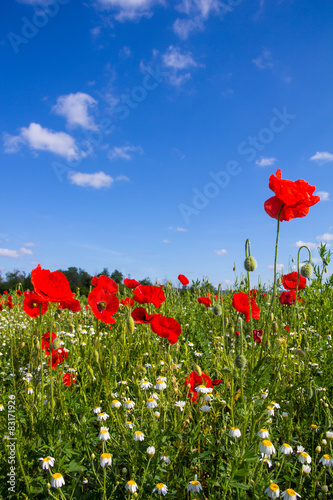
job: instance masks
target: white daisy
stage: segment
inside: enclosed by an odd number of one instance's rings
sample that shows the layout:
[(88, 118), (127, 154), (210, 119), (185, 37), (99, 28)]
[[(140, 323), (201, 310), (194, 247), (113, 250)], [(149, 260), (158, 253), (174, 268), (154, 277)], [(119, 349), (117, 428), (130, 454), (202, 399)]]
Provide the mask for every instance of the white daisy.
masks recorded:
[(112, 465), (112, 458), (111, 454), (107, 453), (102, 453), (100, 457), (100, 464), (103, 468), (107, 465)]
[(42, 458), (37, 459), (42, 461), (41, 467), (42, 465), (42, 469), (46, 470), (50, 468), (48, 467), (53, 467), (54, 465), (55, 459), (52, 457), (48, 457)]
[(271, 483), (267, 489), (264, 492), (268, 497), (274, 499), (279, 498), (280, 494), (280, 490), (278, 485), (274, 483)]
[(144, 434), (140, 431), (135, 431), (134, 436), (133, 434), (134, 441), (143, 441), (144, 439)]
[(153, 488), (153, 493), (156, 492), (160, 495), (166, 495), (168, 491), (168, 489), (166, 485), (162, 483), (158, 483), (154, 489)]
[(134, 493), (137, 491), (138, 487), (138, 485), (133, 480), (129, 480), (126, 484), (125, 487), (129, 492)]
[(63, 476), (59, 473), (56, 473), (52, 475), (51, 480), (51, 487), (55, 488), (59, 488), (66, 484), (65, 483)]

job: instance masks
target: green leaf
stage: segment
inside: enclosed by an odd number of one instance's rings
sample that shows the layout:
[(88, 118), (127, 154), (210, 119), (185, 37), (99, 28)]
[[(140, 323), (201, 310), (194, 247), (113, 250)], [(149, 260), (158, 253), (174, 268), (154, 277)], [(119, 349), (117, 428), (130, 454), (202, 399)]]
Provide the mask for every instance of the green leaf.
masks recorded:
[(246, 476), (251, 474), (249, 470), (245, 469), (241, 469), (237, 471), (232, 475), (241, 477), (243, 476)]
[(249, 487), (247, 485), (240, 483), (232, 481), (228, 484), (232, 487), (244, 490), (248, 490)]

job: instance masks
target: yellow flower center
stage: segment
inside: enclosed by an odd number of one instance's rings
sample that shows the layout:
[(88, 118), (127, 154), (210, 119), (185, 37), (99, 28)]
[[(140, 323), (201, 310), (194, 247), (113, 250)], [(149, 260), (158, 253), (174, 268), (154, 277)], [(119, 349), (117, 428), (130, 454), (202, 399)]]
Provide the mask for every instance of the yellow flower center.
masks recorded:
[(53, 479), (59, 479), (63, 476), (59, 473), (56, 473), (52, 475)]
[(157, 384), (162, 384), (163, 382), (164, 381), (161, 380), (157, 381)]
[(308, 455), (306, 452), (301, 452), (300, 455), (305, 458), (309, 456)]
[(238, 430), (238, 428), (236, 427), (231, 427), (231, 430), (234, 431)]
[(323, 458), (330, 460), (331, 458), (331, 456), (327, 454), (325, 454), (324, 453)]
[(154, 398), (149, 398), (148, 400), (149, 402), (153, 402), (154, 400)]
[(167, 453), (163, 453), (161, 454), (165, 457), (168, 457), (168, 454)]
[(136, 484), (135, 481), (131, 480), (129, 480), (127, 484), (130, 485), (135, 485)]
[(271, 490), (275, 492), (276, 491), (280, 488), (279, 487), (277, 484), (273, 483), (271, 483), (269, 487), (270, 487)]
[(263, 429), (265, 428), (259, 430), (262, 432), (267, 432), (267, 429)]
[(114, 404), (116, 404), (120, 401), (116, 400), (113, 400), (112, 403)]
[(102, 430), (99, 432), (103, 433), (107, 433), (109, 431), (105, 430)]
[(47, 457), (43, 459), (44, 462), (48, 462), (50, 459), (50, 457)]
[(268, 440), (264, 440), (263, 439), (262, 444), (267, 447), (271, 447), (272, 445), (272, 443)]
[(293, 496), (295, 496), (296, 493), (295, 492), (293, 489), (290, 488), (286, 490), (288, 494), (288, 495)]
[(285, 448), (289, 448), (292, 447), (288, 444), (284, 443), (283, 445)]
[(140, 431), (135, 431), (136, 436), (137, 435), (141, 435), (143, 433)]
[(269, 410), (273, 410), (273, 407), (268, 406), (267, 409)]
[(163, 489), (164, 488), (164, 484), (163, 483), (159, 483), (155, 486), (159, 489)]
[(107, 305), (105, 301), (101, 301), (97, 303), (97, 308), (99, 312), (101, 312), (105, 310), (107, 306)]
[(200, 481), (194, 480), (190, 482), (192, 484), (190, 485), (196, 486), (200, 483), (198, 482)]
[(311, 428), (313, 429), (317, 429), (318, 426), (314, 424), (311, 424)]
[(111, 454), (107, 453), (103, 453), (101, 456), (102, 459), (106, 459), (111, 458)]

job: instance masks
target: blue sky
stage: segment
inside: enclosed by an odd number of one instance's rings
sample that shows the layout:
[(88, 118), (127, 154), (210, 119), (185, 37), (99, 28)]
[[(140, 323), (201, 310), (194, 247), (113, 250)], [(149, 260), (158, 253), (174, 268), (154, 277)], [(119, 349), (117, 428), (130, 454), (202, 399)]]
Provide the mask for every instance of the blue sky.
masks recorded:
[(19, 0), (2, 5), (0, 50), (3, 75), (1, 82), (1, 177), (0, 268), (3, 274), (15, 268), (30, 272), (38, 263), (51, 270), (77, 266), (93, 273), (107, 267), (134, 278), (169, 279), (176, 283), (179, 272), (193, 279), (208, 276), (213, 284), (234, 282), (233, 263), (239, 275), (243, 270), (245, 239), (249, 238), (258, 267), (252, 278), (271, 281), (276, 224), (263, 210), (264, 201), (272, 195), (267, 178), (280, 167), (283, 178), (294, 180), (301, 178), (314, 185), (322, 199), (305, 218), (282, 223), (278, 263), (288, 269), (289, 256), (295, 257), (302, 242), (309, 243), (315, 260), (319, 257), (316, 248), (320, 241), (333, 242), (332, 202), (333, 158), (332, 88), (333, 10), (330, 0), (318, 3), (308, 0), (181, 0), (174, 2), (147, 0)]

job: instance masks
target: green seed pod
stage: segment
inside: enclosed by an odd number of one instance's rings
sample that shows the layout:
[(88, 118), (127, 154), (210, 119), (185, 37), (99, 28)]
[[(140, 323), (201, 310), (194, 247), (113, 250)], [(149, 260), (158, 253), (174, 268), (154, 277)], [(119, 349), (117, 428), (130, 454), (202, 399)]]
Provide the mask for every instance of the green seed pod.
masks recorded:
[(129, 316), (126, 321), (126, 327), (129, 333), (132, 334), (133, 334), (134, 330), (134, 321), (132, 317), (133, 316)]
[(219, 305), (215, 305), (212, 310), (213, 315), (216, 316), (221, 316), (222, 314), (222, 307)]
[(271, 312), (270, 315), (271, 321), (273, 322), (275, 317), (273, 312)]
[(305, 321), (307, 319), (307, 315), (306, 312), (303, 312), (303, 317)]
[(301, 268), (300, 274), (304, 277), (306, 278), (310, 278), (311, 274), (312, 276), (313, 271), (312, 267), (310, 263), (305, 263)]
[(58, 337), (56, 338), (55, 339), (52, 344), (52, 349), (55, 350), (59, 349), (61, 346), (61, 342), (59, 338)]
[(230, 328), (230, 332), (233, 336), (235, 333), (235, 329), (232, 325)]
[(237, 354), (234, 360), (234, 366), (240, 369), (245, 369), (247, 365), (247, 360), (245, 356), (243, 355)]
[(246, 258), (244, 262), (244, 266), (245, 270), (249, 272), (253, 272), (256, 268), (257, 267), (257, 263), (254, 257), (250, 256)]
[(280, 286), (282, 282), (282, 278), (281, 280), (280, 276), (277, 280), (277, 286)]
[(306, 354), (303, 350), (299, 349), (295, 351), (297, 352), (296, 353), (300, 359), (304, 359), (306, 358)]
[(313, 380), (311, 380), (309, 386), (308, 390), (307, 391), (307, 395), (310, 400), (312, 398), (314, 393), (313, 392)]
[(113, 366), (116, 366), (117, 364), (117, 359), (115, 355), (114, 356), (113, 354), (112, 359)]
[(95, 349), (93, 355), (94, 353), (95, 360), (96, 358), (97, 364), (99, 361), (99, 352)]
[(25, 342), (22, 342), (20, 347), (22, 350), (25, 346)]
[(278, 332), (279, 328), (278, 322), (276, 320), (274, 323), (273, 321), (272, 328), (273, 332), (276, 333)]

